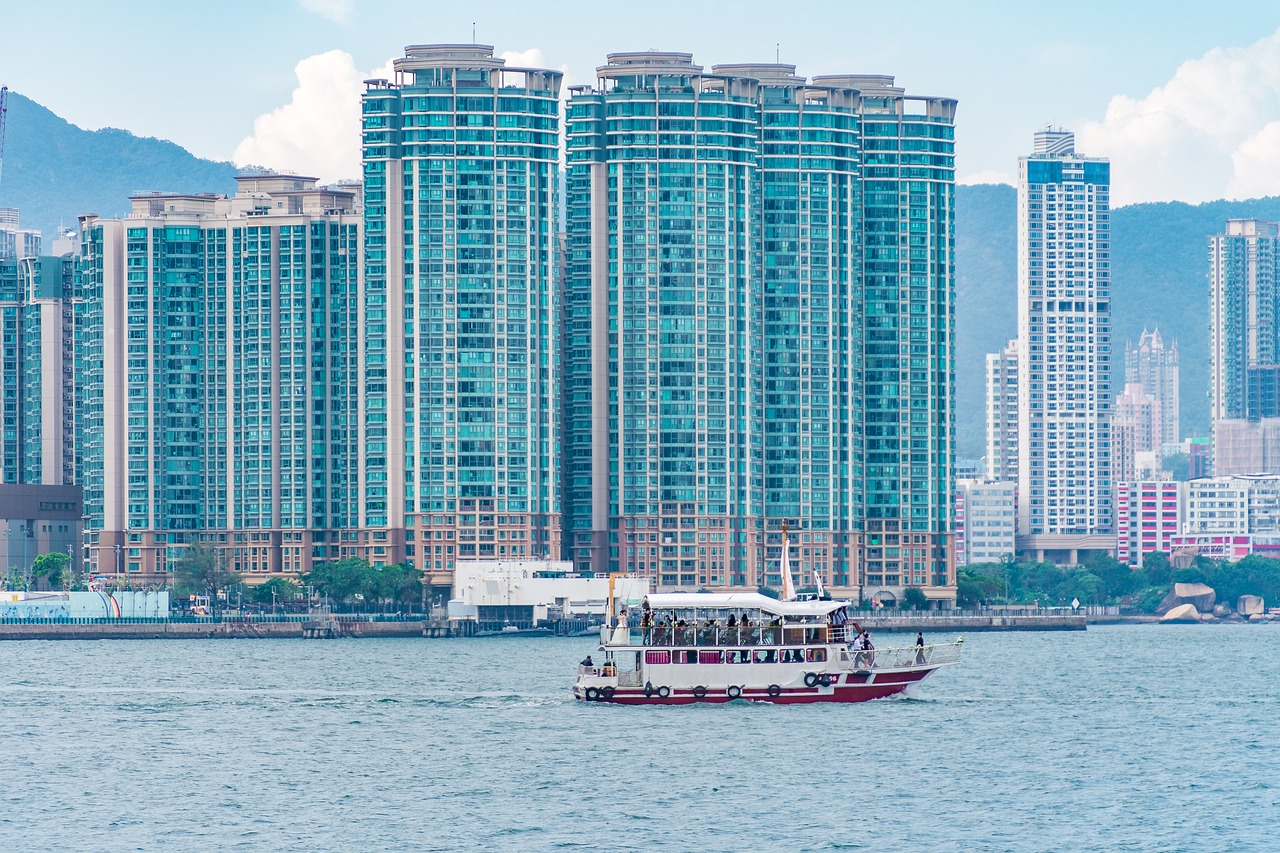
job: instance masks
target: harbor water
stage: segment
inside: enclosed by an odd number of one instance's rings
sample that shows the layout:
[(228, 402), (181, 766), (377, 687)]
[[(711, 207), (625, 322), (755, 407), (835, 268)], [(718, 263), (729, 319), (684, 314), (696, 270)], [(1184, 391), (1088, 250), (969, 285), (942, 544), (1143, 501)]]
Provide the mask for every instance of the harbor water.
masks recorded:
[[(8, 851), (288, 850), (741, 850), (1124, 851), (1271, 850), (1280, 845), (1280, 722), (1280, 625), (1127, 625), (1070, 633), (981, 633), (966, 638), (963, 663), (935, 674), (910, 697), (854, 705), (623, 707), (574, 702), (569, 692), (577, 661), (595, 648), (590, 639), (507, 637), (448, 640), (247, 640), (0, 642), (0, 844)], [(881, 646), (913, 639), (882, 635)]]

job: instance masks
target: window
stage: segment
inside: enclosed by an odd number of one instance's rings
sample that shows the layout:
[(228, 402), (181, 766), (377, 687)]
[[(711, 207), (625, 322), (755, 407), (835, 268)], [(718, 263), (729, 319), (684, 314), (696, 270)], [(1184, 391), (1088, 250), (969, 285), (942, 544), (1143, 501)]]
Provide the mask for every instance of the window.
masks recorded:
[(671, 652), (668, 650), (648, 650), (645, 654), (645, 664), (671, 664)]

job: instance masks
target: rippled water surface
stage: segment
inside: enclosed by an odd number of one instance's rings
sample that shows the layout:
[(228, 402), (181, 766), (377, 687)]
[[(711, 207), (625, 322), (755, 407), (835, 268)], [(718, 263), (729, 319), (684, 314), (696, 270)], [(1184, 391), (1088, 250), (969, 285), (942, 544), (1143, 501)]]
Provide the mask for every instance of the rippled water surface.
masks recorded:
[(568, 692), (575, 662), (594, 647), (588, 639), (510, 638), (454, 640), (0, 642), (0, 848), (7, 850), (701, 850), (1273, 850), (1280, 845), (1280, 626), (1099, 626), (1083, 633), (986, 633), (967, 636), (964, 663), (936, 674), (913, 697), (842, 706), (753, 705), (635, 708), (575, 703)]

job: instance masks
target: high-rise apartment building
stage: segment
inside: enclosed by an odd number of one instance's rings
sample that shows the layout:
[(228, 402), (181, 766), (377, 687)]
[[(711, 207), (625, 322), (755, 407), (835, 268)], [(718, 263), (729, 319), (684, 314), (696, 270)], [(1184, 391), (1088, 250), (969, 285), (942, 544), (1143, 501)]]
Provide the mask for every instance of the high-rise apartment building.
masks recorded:
[(1176, 341), (1166, 346), (1158, 330), (1148, 331), (1144, 329), (1137, 344), (1126, 346), (1125, 363), (1125, 386), (1140, 384), (1144, 391), (1154, 398), (1152, 449), (1159, 454), (1165, 445), (1175, 444), (1180, 441), (1180, 392), (1178, 350)]
[(1280, 367), (1280, 224), (1251, 220), (1231, 220), (1226, 223), (1225, 233), (1209, 237), (1210, 295), (1210, 387), (1211, 415), (1213, 422), (1235, 419), (1255, 420), (1280, 416), (1280, 383), (1274, 379)]
[(123, 573), (136, 580), (162, 580), (188, 544), (205, 543), (224, 553), (228, 567), (257, 577), (310, 570), (313, 561), (358, 554), (358, 474), (364, 454), (374, 452), (361, 443), (361, 232), (357, 188), (320, 189), (313, 178), (268, 174), (239, 177), (237, 196), (154, 194), (134, 196), (129, 219), (81, 218), (80, 286), (85, 303), (78, 358), (87, 562), (90, 572)]
[(1036, 557), (1074, 563), (1085, 550), (1114, 550), (1113, 490), (1110, 427), (1111, 338), (1109, 161), (1075, 154), (1073, 133), (1059, 130), (1036, 132), (1033, 154), (1019, 160), (1018, 213), (1019, 259), (1019, 338), (1023, 346), (1019, 368), (1019, 549)]
[(1008, 342), (1003, 351), (986, 355), (986, 475), (993, 480), (1018, 482), (1018, 424), (1019, 412), (1018, 371), (1020, 342), (1016, 339)]
[(560, 551), (559, 323), (556, 269), (561, 71), (509, 66), (486, 45), (414, 45), (395, 64), (395, 80), (369, 80), (363, 99), (363, 155), (366, 229), (365, 340), (362, 356), (366, 385), (360, 429), (362, 494), (359, 510), (371, 547), (406, 556), (434, 584), (449, 585), (455, 559), (511, 559), (557, 557)]
[(30, 256), (18, 261), (0, 261), (0, 328), (4, 334), (0, 352), (0, 397), (3, 409), (0, 431), (0, 481), (11, 484), (71, 485), (78, 481), (76, 442), (76, 376), (74, 348), (77, 314), (83, 307), (75, 292), (74, 258)]
[(596, 86), (576, 87), (568, 107), (568, 254), (566, 293), (566, 454), (571, 555), (580, 566), (650, 575), (661, 585), (773, 585), (783, 522), (799, 529), (801, 570), (817, 569), (834, 587), (894, 594), (911, 584), (943, 597), (954, 583), (950, 521), (953, 441), (951, 332), (954, 100), (908, 96), (889, 77), (833, 76), (806, 81), (789, 65), (720, 65), (706, 73), (688, 54), (651, 51), (610, 55)]

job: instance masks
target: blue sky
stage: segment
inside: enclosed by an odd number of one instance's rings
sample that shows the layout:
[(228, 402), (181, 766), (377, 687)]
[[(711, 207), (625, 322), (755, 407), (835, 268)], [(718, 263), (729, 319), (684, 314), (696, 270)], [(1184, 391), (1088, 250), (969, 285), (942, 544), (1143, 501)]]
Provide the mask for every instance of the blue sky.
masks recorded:
[(1280, 195), (1280, 4), (1242, 0), (1217, 13), (1209, 4), (1185, 2), (965, 3), (575, 3), (453, 3), (341, 0), (223, 0), (217, 3), (85, 2), (7, 4), (0, 21), (0, 81), (83, 127), (119, 126), (139, 134), (171, 139), (201, 156), (310, 172), (326, 180), (358, 176), (354, 104), (363, 78), (384, 67), (406, 44), (470, 40), (474, 19), (477, 41), (566, 71), (569, 82), (590, 82), (609, 51), (654, 48), (691, 51), (700, 64), (771, 60), (776, 50), (804, 76), (846, 72), (894, 74), (910, 92), (958, 97), (958, 172), (962, 181), (1010, 179), (1035, 130), (1049, 121), (1078, 131), (1083, 153), (1113, 158), (1117, 202)]

